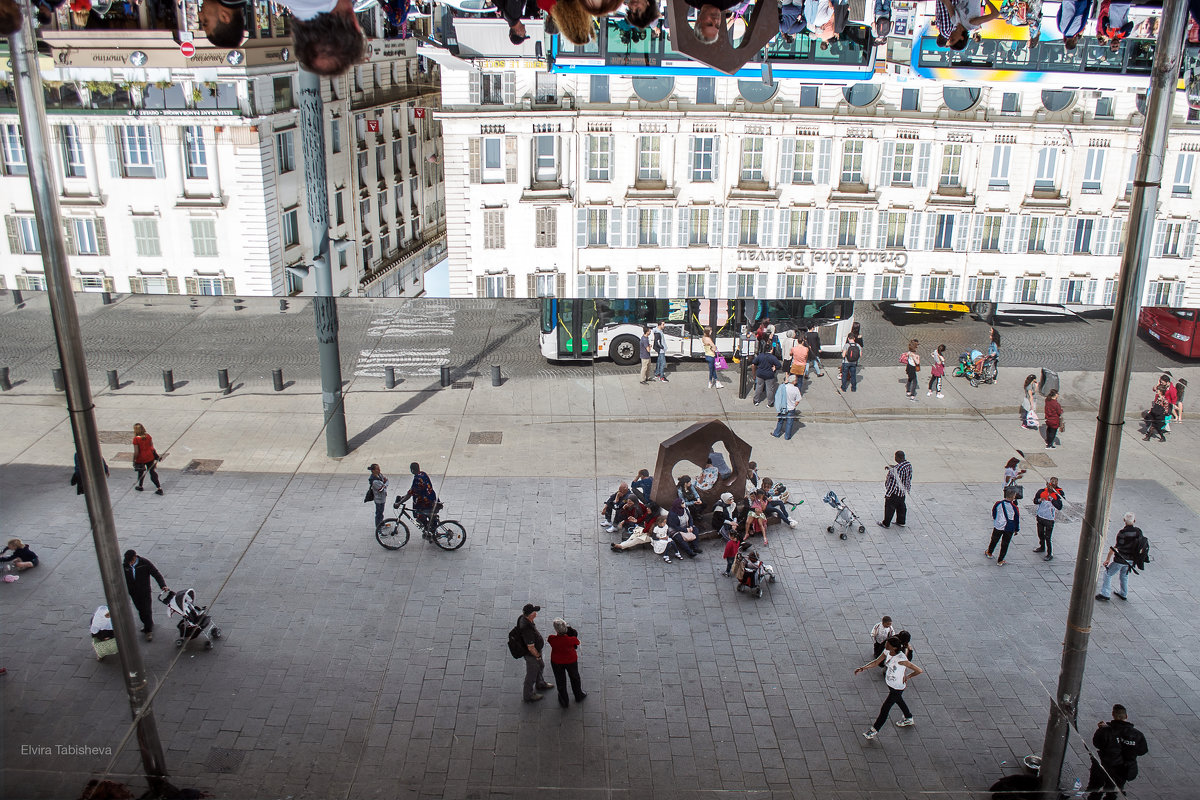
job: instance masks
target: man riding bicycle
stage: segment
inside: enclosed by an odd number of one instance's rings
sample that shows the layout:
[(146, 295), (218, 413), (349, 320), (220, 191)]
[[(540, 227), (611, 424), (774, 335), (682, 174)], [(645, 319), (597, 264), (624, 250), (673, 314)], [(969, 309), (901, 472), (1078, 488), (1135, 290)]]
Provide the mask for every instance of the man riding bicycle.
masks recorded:
[(394, 508), (398, 508), (410, 497), (413, 501), (413, 515), (422, 526), (428, 525), (429, 516), (434, 510), (437, 498), (428, 475), (422, 470), (417, 462), (412, 462), (410, 466), (410, 471), (414, 477), (409, 491), (404, 495), (395, 499)]

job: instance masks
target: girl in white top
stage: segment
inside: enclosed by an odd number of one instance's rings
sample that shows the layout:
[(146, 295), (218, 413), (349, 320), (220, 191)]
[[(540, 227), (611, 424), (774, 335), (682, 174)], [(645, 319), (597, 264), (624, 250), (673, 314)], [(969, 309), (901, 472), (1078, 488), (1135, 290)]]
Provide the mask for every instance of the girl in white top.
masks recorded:
[(1019, 459), (1013, 456), (1006, 464), (1004, 472), (1004, 480), (1002, 490), (1006, 490), (1016, 485), (1018, 481), (1027, 471), (1023, 469), (1018, 469), (1019, 463)]

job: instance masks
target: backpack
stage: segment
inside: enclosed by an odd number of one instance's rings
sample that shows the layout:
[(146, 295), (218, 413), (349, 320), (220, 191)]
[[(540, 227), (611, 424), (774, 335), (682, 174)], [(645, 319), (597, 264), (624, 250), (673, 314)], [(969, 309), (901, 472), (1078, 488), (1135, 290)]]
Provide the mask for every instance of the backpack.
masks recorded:
[(1150, 543), (1147, 537), (1142, 533), (1137, 540), (1134, 558), (1132, 559), (1134, 567), (1139, 570), (1144, 570), (1147, 562), (1151, 561), (1150, 552)]
[(514, 659), (520, 659), (529, 653), (518, 625), (514, 627), (508, 634), (508, 645), (510, 652)]
[(859, 360), (861, 353), (861, 349), (857, 343), (852, 343), (848, 345), (846, 352), (846, 361), (849, 363), (855, 363)]

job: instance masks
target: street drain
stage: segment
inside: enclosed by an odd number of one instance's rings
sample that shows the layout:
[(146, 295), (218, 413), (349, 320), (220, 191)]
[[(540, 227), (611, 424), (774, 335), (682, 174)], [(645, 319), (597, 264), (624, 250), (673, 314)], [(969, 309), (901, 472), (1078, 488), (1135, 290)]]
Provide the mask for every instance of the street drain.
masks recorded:
[(210, 771), (229, 774), (237, 771), (240, 767), (247, 751), (231, 748), (211, 747), (205, 765)]
[(503, 433), (500, 431), (474, 431), (469, 434), (467, 444), (492, 445), (497, 445), (502, 444), (502, 439)]
[(213, 475), (217, 470), (223, 464), (223, 460), (215, 459), (196, 459), (189, 462), (182, 471), (184, 474), (199, 475)]

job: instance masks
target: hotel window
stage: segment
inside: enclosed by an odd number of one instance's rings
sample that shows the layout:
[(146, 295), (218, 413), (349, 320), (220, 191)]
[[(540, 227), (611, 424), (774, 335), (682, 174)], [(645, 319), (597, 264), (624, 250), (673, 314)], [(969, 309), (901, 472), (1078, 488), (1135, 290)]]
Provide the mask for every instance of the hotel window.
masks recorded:
[(1161, 252), (1162, 257), (1179, 257), (1181, 252), (1181, 245), (1184, 234), (1184, 222), (1166, 222), (1162, 223), (1163, 229), (1163, 242)]
[(1038, 153), (1034, 184), (1034, 189), (1054, 189), (1056, 185), (1056, 165), (1058, 152), (1057, 147), (1042, 147)]
[(1082, 184), (1082, 191), (1088, 193), (1100, 193), (1106, 152), (1103, 148), (1089, 148), (1086, 153), (1085, 168)]
[(589, 273), (586, 277), (585, 291), (588, 298), (605, 298), (608, 281), (608, 273)]
[(136, 254), (140, 257), (161, 257), (161, 248), (159, 235), (158, 220), (153, 218), (134, 218), (133, 225)]
[(557, 178), (556, 147), (556, 137), (549, 135), (534, 136), (534, 180), (541, 183), (554, 182)]
[(150, 127), (143, 125), (124, 126), (119, 129), (123, 175), (128, 178), (155, 178), (155, 170), (153, 160)]
[(659, 210), (643, 208), (638, 211), (638, 246), (655, 247), (659, 245)]
[(1002, 215), (987, 215), (983, 217), (982, 230), (982, 237), (980, 247), (981, 250), (987, 252), (998, 252), (1000, 248), (1003, 219)]
[(887, 214), (887, 231), (886, 235), (885, 246), (890, 249), (904, 249), (905, 247), (908, 214), (904, 212), (891, 212)]
[(337, 191), (334, 196), (335, 216), (335, 225), (341, 225), (345, 223), (343, 195), (343, 191)]
[(608, 244), (609, 217), (609, 209), (588, 208), (586, 217), (587, 233), (587, 246), (604, 246)]
[(841, 179), (841, 184), (862, 184), (863, 140), (855, 140), (848, 140), (844, 143), (843, 148)]
[(198, 126), (188, 126), (183, 129), (184, 139), (186, 176), (190, 179), (206, 179), (208, 175), (206, 148), (202, 129)]
[(784, 213), (790, 213), (787, 246), (792, 247), (808, 247), (809, 210), (792, 210)]
[(758, 273), (748, 272), (741, 272), (736, 274), (735, 288), (737, 298), (751, 298), (755, 296), (755, 290), (756, 280)]
[(697, 77), (696, 103), (710, 105), (716, 103), (715, 91), (716, 87), (715, 78), (711, 77)]
[(1019, 298), (1018, 302), (1027, 303), (1034, 303), (1038, 302), (1038, 291), (1040, 280), (1026, 278), (1018, 280), (1018, 292)]
[(484, 211), (483, 249), (504, 249), (505, 245), (504, 218), (504, 209), (490, 209)]
[(858, 212), (854, 211), (840, 211), (838, 221), (838, 246), (843, 247), (857, 247), (856, 242), (858, 222)]
[(794, 150), (792, 154), (790, 182), (794, 184), (810, 184), (814, 182), (815, 144), (815, 139), (798, 139), (796, 140), (785, 140), (785, 150), (787, 141), (794, 141)]
[(742, 140), (741, 175), (741, 180), (751, 182), (762, 182), (764, 178), (763, 166), (764, 148), (764, 137), (748, 137)]
[(1113, 114), (1114, 104), (1114, 97), (1102, 96), (1096, 100), (1096, 107), (1095, 116), (1099, 118), (1111, 118), (1115, 115)]
[(1084, 280), (1074, 279), (1063, 279), (1060, 283), (1060, 291), (1059, 302), (1064, 304), (1069, 303), (1075, 304), (1082, 303), (1084, 283)]
[(612, 137), (607, 135), (589, 135), (588, 140), (588, 180), (595, 182), (605, 182), (610, 180), (612, 154), (611, 149)]
[(806, 274), (786, 273), (783, 277), (783, 296), (786, 298), (799, 298), (803, 296), (804, 285)]
[(927, 288), (925, 294), (925, 300), (936, 300), (940, 301), (945, 300), (947, 280), (945, 276), (931, 276), (925, 279), (927, 283)]
[(1176, 197), (1191, 197), (1192, 176), (1195, 157), (1195, 153), (1187, 152), (1178, 154), (1172, 185), (1172, 195)]
[(232, 286), (233, 279), (226, 279), (216, 276), (198, 276), (196, 280), (199, 294), (207, 296), (220, 296), (226, 294), (226, 281)]
[(71, 125), (64, 125), (60, 127), (62, 139), (64, 175), (68, 177), (86, 177), (86, 170), (83, 145), (77, 126)]
[(18, 176), (28, 175), (28, 169), (22, 135), (18, 124), (7, 124), (0, 127), (0, 137), (2, 141), (4, 174)]
[(193, 253), (195, 257), (218, 257), (218, 247), (215, 226), (215, 220), (207, 219), (192, 219), (190, 223), (193, 245)]
[[(335, 119), (331, 120), (330, 135), (331, 152), (335, 154), (340, 153), (342, 148), (341, 141), (341, 130), (342, 128), (340, 119)], [(331, 85), (335, 83), (335, 81), (331, 81)]]
[(895, 275), (882, 275), (880, 282), (880, 299), (897, 299), (899, 290), (900, 280), (899, 276)]
[(555, 273), (535, 273), (533, 277), (534, 279), (534, 291), (533, 293), (535, 297), (553, 297), (558, 295), (557, 287), (559, 274)]
[(1081, 218), (1077, 220), (1073, 245), (1073, 252), (1078, 253), (1092, 253), (1093, 233), (1095, 224), (1095, 220), (1091, 218)]
[(657, 296), (658, 273), (637, 273), (637, 298), (653, 298)]
[(481, 296), (487, 298), (502, 298), (506, 296), (506, 280), (507, 276), (503, 274), (497, 275), (485, 275), (479, 277), (479, 282), (482, 287)]
[(483, 173), (482, 180), (486, 183), (496, 183), (505, 182), (506, 177), (502, 155), (502, 141), (500, 137), (485, 137), (483, 141)]
[(698, 246), (707, 245), (709, 240), (709, 230), (710, 210), (706, 208), (692, 208), (689, 212), (689, 237), (688, 242), (689, 246)]
[(761, 213), (759, 209), (742, 209), (740, 215), (738, 244), (742, 246), (759, 246), (759, 225)]
[(481, 76), (481, 104), (486, 105), (504, 105), (503, 78), (503, 73), (483, 73)]
[(291, 76), (273, 77), (274, 110), (278, 112), (293, 108), (294, 104), (292, 81)]
[(845, 274), (838, 274), (833, 276), (833, 295), (834, 299), (850, 299), (852, 295), (852, 285), (855, 275)]
[(1006, 144), (993, 146), (993, 154), (989, 184), (989, 188), (1000, 189), (1007, 189), (1009, 185), (1009, 177), (1012, 146)]
[(1003, 93), (1001, 113), (1010, 113), (1015, 114), (1020, 112), (1020, 94), (1013, 92)]
[(949, 188), (961, 186), (961, 177), (963, 157), (963, 146), (959, 144), (948, 144), (944, 146), (939, 182), (939, 186)]
[(954, 236), (955, 216), (951, 214), (938, 214), (936, 222), (934, 245), (934, 250), (952, 250), (953, 246)]
[(692, 149), (692, 159), (691, 169), (693, 182), (711, 182), (715, 179), (716, 159), (716, 139), (712, 137), (692, 137), (691, 145)]
[(661, 141), (659, 136), (640, 136), (638, 142), (638, 167), (637, 180), (642, 181), (657, 181), (662, 180), (661, 161)]
[(542, 248), (552, 248), (557, 246), (557, 209), (553, 207), (537, 208), (535, 223), (535, 247)]
[(701, 272), (690, 272), (686, 274), (686, 298), (703, 298), (705, 295), (707, 273)]
[(1042, 253), (1046, 252), (1046, 237), (1048, 226), (1048, 219), (1038, 217), (1030, 218), (1029, 228), (1029, 232), (1027, 240), (1027, 252), (1034, 253)]
[(107, 252), (102, 253), (94, 218), (74, 219), (69, 221), (70, 231), (73, 235), (74, 243), (74, 251), (79, 255), (107, 255)]
[(30, 216), (6, 217), (9, 235), (10, 247), (13, 254), (33, 254), (40, 253), (40, 244), (35, 217)]
[(895, 143), (894, 155), (892, 165), (892, 184), (912, 185), (913, 180), (913, 168), (915, 152), (915, 142), (908, 141)]
[(820, 104), (820, 86), (810, 84), (801, 86), (800, 100), (799, 105), (803, 108), (818, 108)]

